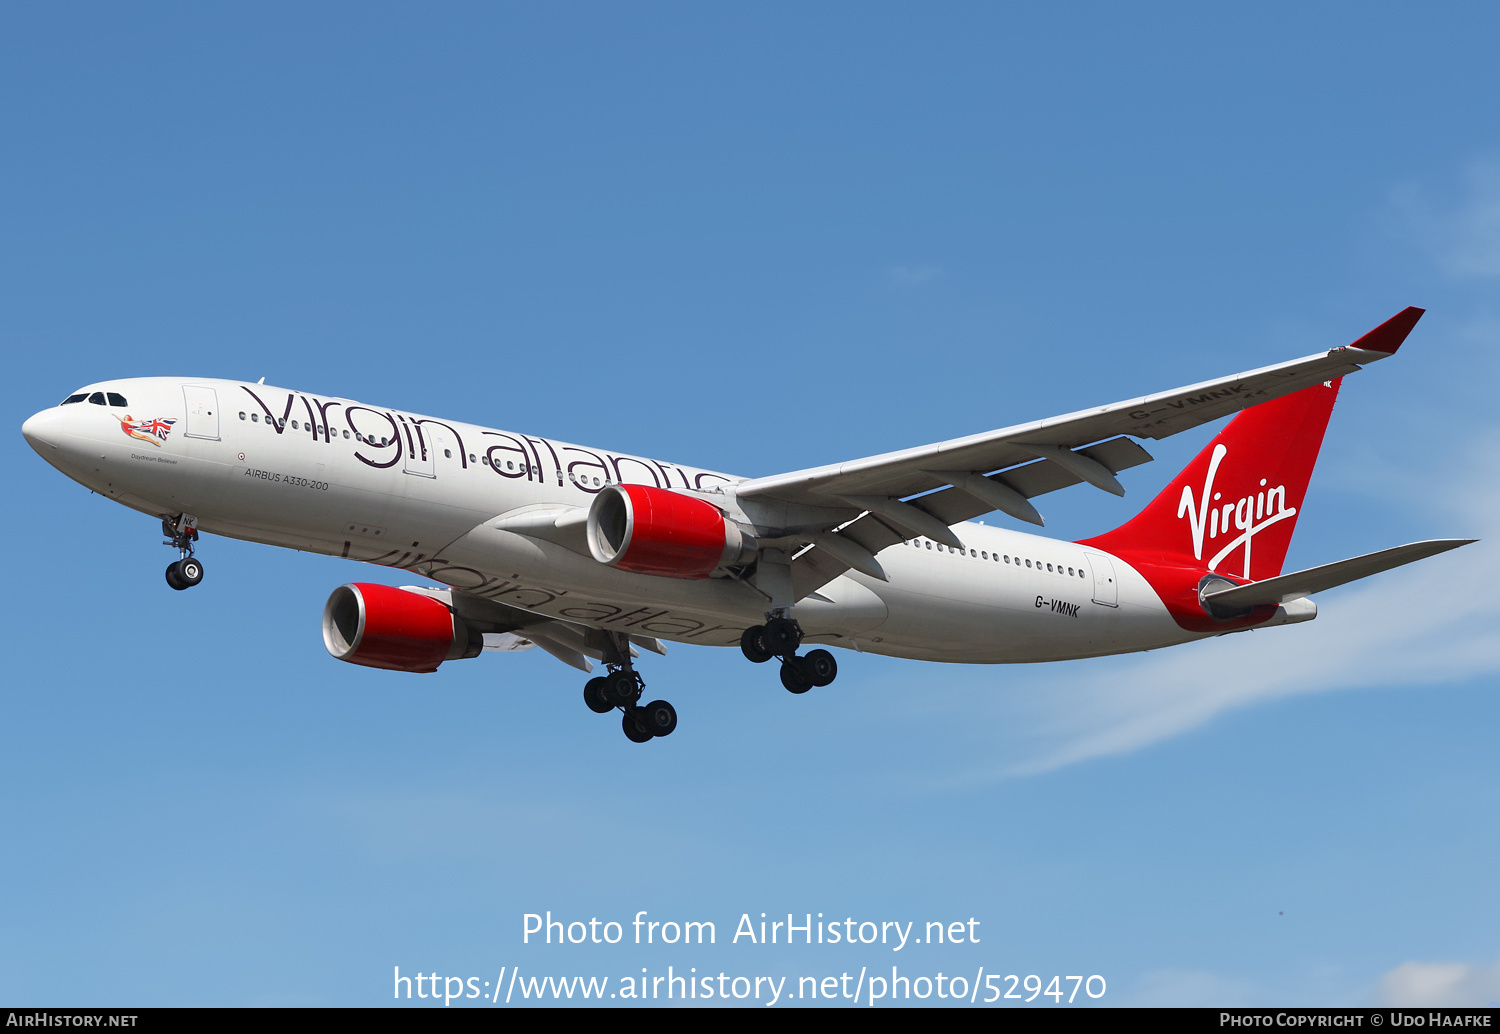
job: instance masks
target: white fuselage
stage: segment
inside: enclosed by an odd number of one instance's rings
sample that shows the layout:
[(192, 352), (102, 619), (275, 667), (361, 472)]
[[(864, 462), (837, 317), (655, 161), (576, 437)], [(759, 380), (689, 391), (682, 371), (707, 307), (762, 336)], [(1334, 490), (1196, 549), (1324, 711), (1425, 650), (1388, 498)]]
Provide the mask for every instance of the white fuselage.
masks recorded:
[[(205, 532), (409, 570), (445, 584), (547, 616), (669, 640), (719, 646), (738, 644), (742, 629), (765, 620), (766, 597), (733, 578), (678, 579), (618, 571), (567, 545), (495, 528), (497, 518), (546, 507), (585, 507), (609, 483), (646, 484), (730, 500), (739, 477), (259, 384), (214, 379), (140, 378), (90, 385), (83, 393), (112, 392), (125, 406), (78, 402), (43, 411), (26, 422), (26, 437), (49, 462), (91, 490), (155, 517), (191, 513)], [(1177, 626), (1148, 582), (1124, 561), (1086, 546), (968, 522), (954, 529), (968, 548), (964, 554), (922, 538), (898, 544), (879, 553), (887, 583), (850, 571), (797, 603), (794, 612), (810, 642), (918, 659), (979, 663), (1047, 661), (1150, 649), (1204, 637)]]

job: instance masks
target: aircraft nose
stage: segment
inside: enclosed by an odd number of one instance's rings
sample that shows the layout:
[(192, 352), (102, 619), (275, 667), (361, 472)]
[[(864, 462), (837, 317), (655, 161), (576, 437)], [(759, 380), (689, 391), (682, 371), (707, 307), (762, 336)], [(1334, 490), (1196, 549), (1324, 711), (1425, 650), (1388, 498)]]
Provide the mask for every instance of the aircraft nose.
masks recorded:
[(25, 421), (22, 427), (23, 436), (32, 448), (45, 456), (44, 448), (57, 449), (60, 436), (60, 427), (63, 414), (57, 408), (39, 412)]

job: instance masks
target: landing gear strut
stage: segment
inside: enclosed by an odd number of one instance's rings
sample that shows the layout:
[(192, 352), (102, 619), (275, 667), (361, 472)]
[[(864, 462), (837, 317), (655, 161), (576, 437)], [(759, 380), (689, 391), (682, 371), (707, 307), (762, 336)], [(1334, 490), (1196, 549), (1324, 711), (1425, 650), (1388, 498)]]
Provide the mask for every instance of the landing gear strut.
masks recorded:
[(628, 637), (624, 633), (608, 632), (608, 641), (604, 651), (608, 674), (588, 680), (584, 688), (584, 702), (593, 712), (603, 714), (618, 709), (623, 712), (622, 727), (626, 737), (633, 742), (640, 743), (671, 734), (677, 726), (677, 716), (672, 704), (659, 699), (639, 707), (638, 702), (644, 690), (644, 681), (633, 667)]
[(198, 539), (197, 518), (189, 514), (180, 514), (176, 517), (163, 517), (162, 531), (169, 539), (163, 543), (178, 548), (182, 558), (166, 567), (165, 577), (169, 586), (175, 590), (185, 590), (200, 583), (204, 573), (203, 565), (193, 555), (193, 543)]
[(829, 650), (817, 649), (800, 658), (796, 652), (802, 641), (802, 632), (797, 621), (783, 614), (769, 614), (766, 624), (748, 627), (742, 634), (740, 646), (746, 658), (755, 663), (763, 663), (776, 656), (782, 660), (781, 680), (785, 688), (795, 694), (806, 693), (810, 688), (828, 686), (837, 676), (837, 662)]

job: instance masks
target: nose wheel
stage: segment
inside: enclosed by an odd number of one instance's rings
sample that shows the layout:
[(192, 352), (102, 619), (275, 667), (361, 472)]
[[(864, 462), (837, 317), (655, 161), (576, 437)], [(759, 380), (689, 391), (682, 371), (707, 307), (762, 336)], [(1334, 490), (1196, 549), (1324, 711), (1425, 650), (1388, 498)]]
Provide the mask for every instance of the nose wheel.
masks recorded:
[(194, 544), (198, 537), (197, 518), (189, 514), (180, 514), (175, 517), (163, 517), (162, 532), (169, 538), (163, 543), (178, 548), (182, 558), (166, 567), (165, 577), (169, 586), (175, 590), (184, 590), (197, 585), (203, 580), (204, 570), (202, 563), (193, 556)]
[(184, 590), (199, 584), (203, 577), (203, 566), (196, 558), (188, 557), (171, 564), (166, 568), (165, 577), (169, 586), (176, 590)]
[(799, 695), (815, 687), (827, 686), (835, 680), (837, 673), (837, 662), (833, 655), (825, 649), (814, 649), (804, 656), (798, 656), (796, 652), (802, 641), (802, 632), (797, 620), (784, 616), (773, 616), (763, 625), (751, 626), (742, 633), (740, 645), (744, 656), (753, 663), (763, 663), (775, 657), (782, 661), (780, 676), (783, 685), (788, 691)]

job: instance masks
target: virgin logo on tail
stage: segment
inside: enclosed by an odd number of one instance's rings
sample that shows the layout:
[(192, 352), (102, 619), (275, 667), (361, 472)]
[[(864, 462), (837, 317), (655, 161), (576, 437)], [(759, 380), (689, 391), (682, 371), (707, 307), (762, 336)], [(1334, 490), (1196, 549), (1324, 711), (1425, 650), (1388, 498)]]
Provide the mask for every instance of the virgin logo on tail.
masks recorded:
[(1202, 561), (1205, 537), (1210, 543), (1237, 528), (1240, 533), (1208, 560), (1207, 569), (1214, 572), (1231, 552), (1244, 546), (1243, 578), (1251, 579), (1252, 542), (1256, 534), (1281, 521), (1296, 516), (1296, 507), (1286, 507), (1286, 489), (1284, 483), (1266, 491), (1267, 479), (1260, 479), (1261, 492), (1229, 502), (1221, 502), (1221, 493), (1214, 491), (1216, 474), (1229, 449), (1221, 443), (1214, 446), (1200, 498), (1195, 501), (1191, 486), (1183, 486), (1177, 513), (1179, 519), (1186, 517), (1190, 526), (1194, 557)]

